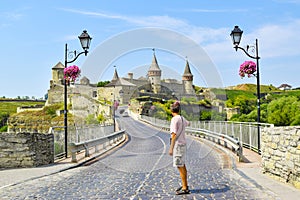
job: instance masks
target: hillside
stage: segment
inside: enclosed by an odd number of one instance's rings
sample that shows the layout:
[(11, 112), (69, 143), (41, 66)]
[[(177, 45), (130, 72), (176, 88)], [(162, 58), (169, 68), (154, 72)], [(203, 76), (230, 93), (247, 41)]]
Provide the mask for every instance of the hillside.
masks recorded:
[[(240, 84), (236, 86), (232, 86), (228, 87), (229, 91), (230, 89), (235, 90), (240, 90), (247, 91), (255, 93), (257, 92), (257, 85), (255, 84)], [(263, 93), (278, 92), (282, 90), (280, 90), (274, 86), (272, 85), (260, 85), (260, 89), (261, 93)]]
[(25, 100), (7, 99), (0, 99), (0, 132), (8, 130), (7, 129), (6, 123), (9, 116), (10, 116), (17, 112), (17, 107), (24, 107), (22, 106), (31, 107), (42, 106), (46, 103), (43, 101), (35, 101), (29, 100), (31, 101)]
[(35, 106), (41, 105), (45, 105), (45, 101), (22, 100), (13, 100), (15, 99), (3, 100), (4, 99), (0, 100), (0, 114), (5, 114), (3, 113), (9, 114), (16, 113), (17, 111), (17, 107), (30, 106), (34, 107)]

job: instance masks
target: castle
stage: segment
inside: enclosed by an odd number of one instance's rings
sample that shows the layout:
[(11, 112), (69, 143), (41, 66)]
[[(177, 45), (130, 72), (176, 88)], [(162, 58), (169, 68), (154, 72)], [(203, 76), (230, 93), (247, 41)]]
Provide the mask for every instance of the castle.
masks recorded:
[(107, 99), (111, 101), (115, 99), (119, 101), (122, 104), (127, 104), (132, 97), (149, 96), (168, 99), (173, 98), (192, 97), (190, 96), (196, 97), (195, 92), (193, 85), (193, 76), (190, 69), (189, 63), (190, 62), (186, 61), (186, 65), (182, 77), (182, 82), (175, 79), (161, 79), (162, 72), (158, 64), (157, 59), (155, 53), (153, 55), (152, 62), (147, 73), (147, 77), (141, 77), (137, 79), (133, 79), (133, 73), (128, 73), (128, 77), (119, 77), (116, 69), (115, 69), (113, 77), (110, 83), (104, 87), (98, 89), (98, 93), (99, 97)]
[[(85, 110), (84, 113), (80, 113), (85, 115), (99, 112), (99, 107), (97, 101), (108, 101), (112, 102), (117, 101), (121, 104), (128, 104), (131, 98), (142, 96), (150, 96), (165, 99), (175, 98), (179, 99), (183, 97), (196, 97), (195, 91), (193, 85), (193, 75), (190, 68), (188, 60), (186, 60), (186, 64), (184, 70), (181, 81), (174, 79), (167, 79), (161, 80), (162, 72), (158, 64), (156, 56), (154, 51), (153, 55), (152, 62), (147, 73), (147, 77), (141, 77), (137, 79), (133, 79), (133, 73), (128, 73), (128, 77), (119, 77), (116, 68), (111, 82), (104, 87), (99, 87), (95, 84), (91, 84), (88, 78), (84, 77), (81, 79), (79, 84), (72, 85), (67, 87), (68, 100), (68, 104), (72, 104), (72, 108), (78, 108), (75, 110)], [(64, 65), (60, 62), (52, 68), (52, 80), (50, 80), (50, 88), (48, 91), (48, 96), (46, 104), (51, 104), (63, 102), (64, 98), (64, 72), (63, 74)]]

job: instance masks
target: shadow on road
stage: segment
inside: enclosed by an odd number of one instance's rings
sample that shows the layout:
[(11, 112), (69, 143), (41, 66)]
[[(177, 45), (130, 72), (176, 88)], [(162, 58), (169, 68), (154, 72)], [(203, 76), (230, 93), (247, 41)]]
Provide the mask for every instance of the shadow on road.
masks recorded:
[(194, 193), (198, 194), (202, 193), (203, 194), (211, 194), (222, 193), (226, 192), (230, 190), (230, 187), (227, 185), (223, 185), (225, 186), (221, 186), (217, 188), (205, 189), (191, 189), (191, 193), (194, 194), (192, 193), (196, 194)]

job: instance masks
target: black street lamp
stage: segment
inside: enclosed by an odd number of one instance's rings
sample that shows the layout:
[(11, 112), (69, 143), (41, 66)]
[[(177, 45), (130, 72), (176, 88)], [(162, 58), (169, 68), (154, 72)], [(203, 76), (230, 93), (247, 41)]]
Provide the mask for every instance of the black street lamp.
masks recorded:
[[(87, 55), (90, 44), (92, 38), (89, 35), (85, 29), (82, 34), (79, 36), (78, 37), (80, 41), (82, 47), (84, 51), (83, 51), (78, 54), (77, 55), (76, 51), (69, 51), (68, 53), (67, 42), (65, 45), (65, 69), (67, 66), (67, 64), (74, 62), (80, 55), (84, 53), (86, 57)], [(67, 82), (68, 81), (64, 80), (64, 121), (65, 139), (65, 155), (66, 159), (68, 155), (67, 148), (67, 137), (68, 132), (67, 117), (67, 111), (68, 113), (67, 106)], [(68, 61), (68, 54), (69, 56), (69, 57), (73, 58), (72, 60)]]
[(257, 70), (256, 74), (257, 82), (257, 122), (258, 140), (258, 153), (260, 153), (260, 82), (259, 65), (259, 61), (260, 57), (258, 55), (258, 41), (256, 38), (256, 43), (254, 47), (253, 47), (255, 51), (255, 56), (250, 55), (248, 52), (250, 46), (248, 44), (246, 50), (243, 48), (239, 46), (243, 32), (238, 26), (235, 26), (230, 35), (232, 38), (233, 43), (234, 47), (236, 50), (240, 49), (249, 57), (256, 60), (256, 64)]
[[(115, 95), (114, 93), (114, 97), (113, 110), (113, 129), (115, 133), (116, 131), (116, 123), (115, 119), (116, 117), (115, 113), (117, 105), (117, 101), (115, 99)], [(115, 90), (115, 85), (114, 88)]]

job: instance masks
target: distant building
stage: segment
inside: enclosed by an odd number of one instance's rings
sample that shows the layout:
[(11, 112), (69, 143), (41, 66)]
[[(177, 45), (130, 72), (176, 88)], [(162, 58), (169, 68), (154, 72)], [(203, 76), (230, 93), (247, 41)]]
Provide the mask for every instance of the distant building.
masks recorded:
[(293, 87), (291, 85), (285, 84), (281, 84), (278, 88), (278, 89), (283, 90), (289, 90)]

